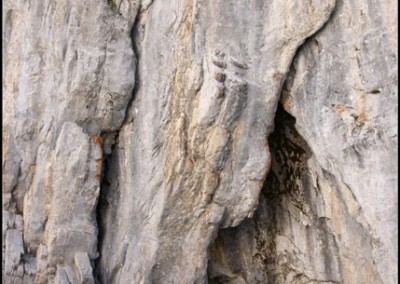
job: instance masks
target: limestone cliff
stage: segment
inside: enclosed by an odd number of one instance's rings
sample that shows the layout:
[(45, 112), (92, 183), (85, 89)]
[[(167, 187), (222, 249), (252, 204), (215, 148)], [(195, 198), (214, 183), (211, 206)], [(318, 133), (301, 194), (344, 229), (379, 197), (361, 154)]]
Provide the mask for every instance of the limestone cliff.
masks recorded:
[(398, 109), (397, 90), (397, 10), (395, 1), (333, 0), (288, 1), (261, 0), (89, 0), (85, 1), (49, 0), (5, 1), (3, 8), (3, 278), (9, 283), (397, 283), (398, 214), (397, 189), (397, 113)]

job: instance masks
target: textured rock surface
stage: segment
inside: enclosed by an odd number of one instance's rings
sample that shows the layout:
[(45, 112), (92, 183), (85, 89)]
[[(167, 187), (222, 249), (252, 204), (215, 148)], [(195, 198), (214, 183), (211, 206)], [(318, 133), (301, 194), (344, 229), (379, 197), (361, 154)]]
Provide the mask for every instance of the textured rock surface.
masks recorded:
[[(211, 252), (210, 276), (215, 279), (244, 279), (249, 283), (254, 283), (257, 275), (264, 284), (267, 278), (272, 283), (397, 283), (398, 275), (396, 264), (398, 260), (397, 251), (392, 249), (398, 247), (398, 197), (397, 122), (394, 118), (398, 110), (397, 73), (397, 36), (395, 32), (396, 9), (389, 10), (387, 4), (358, 1), (338, 1), (333, 15), (322, 31), (308, 40), (299, 51), (295, 59), (282, 94), (281, 103), (286, 110), (296, 118), (296, 124), (282, 110), (277, 113), (276, 133), (271, 137), (273, 165), (261, 197), (259, 208), (254, 219), (245, 222), (237, 228), (221, 232)], [(244, 249), (235, 250), (235, 243)]]
[[(74, 263), (77, 253), (87, 254), (92, 263), (98, 256), (98, 237), (96, 217), (96, 209), (101, 182), (103, 156), (109, 150), (113, 135), (122, 125), (134, 85), (136, 59), (132, 47), (130, 33), (140, 3), (124, 1), (117, 8), (106, 1), (4, 1), (3, 61), (3, 89), (4, 93), (3, 108), (5, 115), (3, 124), (3, 207), (9, 219), (24, 216), (23, 232), (24, 250), (22, 259), (12, 258), (12, 272), (6, 271), (9, 281), (19, 281), (41, 283), (62, 282), (66, 275), (71, 283), (82, 274)], [(20, 276), (15, 274), (19, 265), (29, 264)], [(9, 251), (6, 244), (5, 252)]]
[(262, 1), (250, 0), (222, 1), (160, 1), (110, 0), (99, 1), (4, 1), (3, 16), (3, 240), (3, 274), (6, 283), (380, 283), (397, 282), (397, 128), (397, 14), (394, 2), (373, 3), (369, 1)]

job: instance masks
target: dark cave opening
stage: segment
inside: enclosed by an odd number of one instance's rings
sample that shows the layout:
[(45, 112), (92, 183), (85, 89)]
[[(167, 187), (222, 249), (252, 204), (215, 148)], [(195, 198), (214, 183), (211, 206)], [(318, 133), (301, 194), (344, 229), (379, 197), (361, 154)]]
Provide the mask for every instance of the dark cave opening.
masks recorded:
[(261, 192), (259, 205), (252, 219), (246, 219), (237, 227), (220, 230), (216, 239), (210, 250), (210, 256), (208, 268), (208, 277), (209, 283), (217, 284), (234, 283), (278, 283), (279, 279), (274, 270), (278, 265), (275, 238), (279, 229), (279, 219), (277, 215), (282, 197), (289, 198), (294, 203), (301, 207), (303, 196), (302, 186), (298, 183), (306, 185), (307, 181), (304, 177), (307, 171), (306, 162), (311, 155), (310, 149), (305, 141), (295, 129), (296, 119), (283, 108), (281, 104), (278, 104), (275, 119), (275, 126), (274, 131), (268, 138), (272, 159), (272, 165)]

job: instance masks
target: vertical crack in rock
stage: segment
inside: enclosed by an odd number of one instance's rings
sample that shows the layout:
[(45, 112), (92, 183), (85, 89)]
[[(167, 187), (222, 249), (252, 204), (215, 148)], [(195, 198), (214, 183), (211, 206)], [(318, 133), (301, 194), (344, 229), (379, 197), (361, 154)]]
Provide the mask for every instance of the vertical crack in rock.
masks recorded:
[[(130, 33), (133, 51), (135, 58), (135, 70), (134, 87), (132, 91), (132, 96), (125, 109), (125, 116), (120, 128), (112, 132), (105, 132), (101, 135), (104, 140), (104, 146), (103, 167), (100, 186), (100, 191), (99, 198), (96, 210), (96, 215), (99, 233), (98, 234), (98, 251), (101, 252), (104, 245), (104, 239), (106, 235), (106, 231), (110, 224), (117, 221), (117, 216), (111, 207), (117, 205), (119, 200), (118, 183), (116, 169), (117, 150), (116, 149), (120, 147), (119, 142), (119, 138), (121, 130), (128, 125), (133, 123), (135, 114), (133, 106), (137, 91), (140, 87), (140, 73), (138, 69), (140, 58), (140, 52), (138, 42), (143, 35), (145, 22), (145, 18), (152, 3), (150, 0), (139, 4), (138, 12), (135, 17), (135, 20)], [(100, 283), (116, 282), (114, 278), (118, 269), (124, 264), (125, 254), (121, 260), (117, 269), (113, 269), (110, 273), (101, 261), (108, 257), (101, 254), (96, 260), (94, 266), (95, 282)], [(108, 2), (114, 10), (117, 9), (116, 4), (112, 1)]]
[[(140, 55), (136, 41), (138, 27), (140, 23), (142, 13), (147, 11), (151, 3), (147, 7), (139, 7), (139, 11), (135, 18), (135, 20), (130, 33), (133, 51), (135, 58), (135, 71), (134, 86), (131, 98), (128, 102), (125, 111), (125, 116), (120, 128), (112, 132), (105, 132), (100, 135), (104, 141), (104, 152), (102, 164), (102, 173), (100, 183), (100, 192), (96, 209), (96, 216), (98, 228), (98, 250), (100, 253), (103, 243), (107, 222), (115, 222), (115, 217), (108, 214), (112, 212), (109, 208), (113, 202), (113, 196), (109, 194), (111, 190), (117, 190), (114, 185), (116, 181), (115, 178), (112, 159), (115, 154), (115, 148), (118, 147), (119, 139), (119, 133), (124, 126), (133, 122), (133, 118), (131, 110), (133, 101), (135, 100), (135, 95), (140, 85), (140, 79), (138, 70), (139, 58)], [(104, 272), (102, 271), (101, 262), (102, 254), (94, 261), (94, 274), (96, 283), (107, 283), (107, 280), (102, 280), (102, 275)], [(116, 10), (116, 4), (111, 1), (107, 2)], [(114, 277), (110, 277), (110, 282)]]
[[(105, 219), (104, 217), (107, 212), (107, 205), (108, 199), (107, 192), (109, 191), (111, 183), (108, 179), (107, 173), (109, 172), (109, 160), (115, 147), (116, 141), (118, 138), (117, 132), (111, 134), (114, 141), (109, 141), (112, 142), (108, 146), (108, 152), (105, 148), (103, 152), (102, 165), (102, 172), (100, 180), (100, 189), (97, 206), (96, 207), (96, 218), (98, 230), (97, 245), (97, 249), (100, 253), (101, 249), (104, 231), (104, 226)], [(102, 283), (101, 281), (99, 282), (99, 271), (98, 262), (101, 257), (101, 253), (94, 263), (94, 275), (96, 283)], [(103, 134), (102, 137), (109, 135), (107, 134)]]
[[(256, 209), (260, 191), (270, 164), (267, 136), (272, 130), (275, 109), (279, 100), (280, 90), (294, 54), (299, 45), (327, 21), (335, 3), (312, 1), (304, 5), (291, 5), (280, 2), (263, 4), (258, 1), (238, 1), (229, 10), (223, 1), (203, 2), (188, 0), (184, 1), (154, 2), (147, 17), (152, 20), (144, 27), (145, 32), (140, 45), (141, 58), (138, 67), (141, 84), (131, 109), (134, 123), (127, 123), (119, 133), (119, 143), (114, 152), (110, 169), (116, 179), (109, 208), (101, 254), (111, 256), (100, 260), (102, 282), (119, 282), (158, 283), (180, 281), (190, 283), (200, 283), (206, 280), (208, 248), (220, 226), (225, 227), (236, 226)], [(255, 16), (248, 22), (239, 11), (246, 10)], [(243, 39), (244, 34), (251, 34), (252, 40)], [(255, 24), (270, 18), (267, 24)], [(140, 262), (136, 261), (138, 255), (144, 256)], [(301, 17), (301, 13), (309, 13), (309, 17)], [(279, 15), (279, 20), (273, 18), (273, 14)]]

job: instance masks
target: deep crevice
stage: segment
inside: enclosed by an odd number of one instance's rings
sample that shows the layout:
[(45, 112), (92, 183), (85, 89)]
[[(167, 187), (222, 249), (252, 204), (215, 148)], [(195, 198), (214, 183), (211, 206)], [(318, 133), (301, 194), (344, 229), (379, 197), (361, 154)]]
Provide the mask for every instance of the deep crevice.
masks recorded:
[[(220, 230), (216, 239), (210, 250), (210, 258), (208, 266), (208, 279), (210, 283), (231, 283), (243, 274), (237, 273), (246, 268), (242, 263), (246, 262), (240, 252), (233, 251), (238, 245), (235, 240), (239, 240), (245, 233), (255, 245), (257, 251), (251, 256), (243, 256), (252, 258), (255, 269), (267, 282), (258, 283), (276, 283), (277, 278), (272, 267), (276, 267), (277, 256), (275, 238), (277, 234), (277, 214), (280, 201), (283, 195), (295, 197), (291, 200), (297, 204), (299, 209), (303, 211), (299, 198), (300, 191), (295, 180), (303, 180), (306, 170), (305, 163), (310, 157), (312, 153), (307, 143), (296, 130), (296, 118), (284, 109), (283, 104), (279, 102), (275, 113), (274, 130), (268, 137), (268, 141), (272, 161), (272, 165), (263, 186), (260, 196), (260, 203), (252, 219), (247, 218), (237, 227)], [(305, 45), (314, 38), (312, 34), (296, 51), (285, 79), (282, 83), (280, 100), (290, 93), (291, 86), (296, 75), (295, 60), (302, 51)], [(233, 260), (226, 259), (228, 255), (234, 255)], [(222, 265), (223, 269), (219, 271), (217, 267)], [(326, 22), (321, 28), (325, 28)], [(293, 158), (289, 153), (293, 152)], [(215, 277), (210, 277), (211, 273)]]
[[(269, 282), (254, 282), (258, 283), (278, 283), (272, 267), (277, 267), (277, 257), (275, 239), (277, 233), (277, 216), (281, 200), (285, 196), (291, 200), (289, 201), (301, 211), (307, 210), (302, 206), (305, 202), (302, 189), (298, 185), (299, 180), (304, 188), (307, 184), (305, 163), (311, 157), (311, 151), (306, 142), (295, 129), (296, 118), (285, 111), (281, 104), (278, 104), (275, 119), (275, 131), (268, 137), (272, 159), (272, 166), (260, 195), (260, 204), (252, 219), (245, 219), (239, 226), (220, 230), (216, 239), (210, 250), (210, 259), (208, 273), (209, 283), (232, 283), (239, 279), (245, 279), (245, 271), (249, 261), (253, 264), (253, 273), (258, 274)], [(237, 247), (247, 247), (242, 243), (244, 239), (253, 244), (255, 250), (238, 252)]]
[[(282, 214), (282, 199), (284, 198), (309, 218), (313, 220), (319, 220), (311, 203), (308, 189), (312, 187), (307, 166), (307, 162), (312, 155), (312, 151), (307, 142), (298, 132), (296, 128), (296, 118), (286, 111), (280, 101), (276, 108), (274, 130), (268, 138), (272, 160), (272, 165), (264, 184), (260, 196), (260, 204), (255, 213), (253, 219), (245, 219), (238, 227), (219, 230), (217, 238), (211, 248), (210, 259), (208, 267), (208, 276), (210, 283), (232, 283), (237, 277), (241, 277), (240, 271), (246, 268), (248, 262), (252, 262), (255, 272), (265, 277), (264, 281), (256, 283), (285, 283), (284, 275), (275, 272), (281, 269), (297, 273), (289, 264), (281, 265), (278, 259), (276, 248), (275, 237), (279, 234), (277, 225), (280, 218), (276, 214)], [(308, 43), (314, 40), (315, 34), (308, 38), (297, 50), (294, 56), (281, 91), (281, 100), (291, 92), (291, 87), (296, 74), (295, 61)], [(236, 248), (241, 245), (239, 240), (245, 234), (250, 241), (255, 243), (255, 251), (237, 252)], [(300, 273), (299, 280), (308, 279), (307, 275)], [(330, 259), (323, 259), (329, 269), (329, 263)], [(327, 21), (317, 33), (326, 27)], [(318, 230), (328, 229), (321, 225)], [(231, 261), (228, 256), (234, 256)], [(209, 277), (212, 272), (213, 277)], [(327, 275), (331, 274), (328, 270)]]
[(104, 237), (107, 224), (106, 223), (106, 219), (104, 219), (105, 213), (109, 211), (109, 189), (111, 185), (108, 174), (111, 169), (112, 159), (115, 153), (115, 149), (119, 142), (119, 133), (123, 127), (133, 121), (133, 118), (130, 114), (131, 109), (140, 85), (140, 78), (138, 70), (139, 60), (139, 55), (138, 46), (135, 40), (135, 36), (137, 32), (137, 27), (141, 17), (139, 11), (138, 13), (130, 33), (132, 47), (135, 58), (135, 72), (134, 85), (131, 97), (127, 104), (125, 111), (125, 116), (120, 128), (112, 133), (106, 132), (102, 133), (101, 136), (105, 142), (107, 135), (113, 135), (113, 143), (106, 145), (112, 150), (108, 151), (103, 151), (102, 174), (100, 178), (100, 189), (97, 206), (96, 207), (96, 218), (98, 229), (98, 249), (99, 257), (94, 261), (93, 274), (96, 283), (103, 283), (101, 279), (102, 278), (101, 267), (101, 249), (103, 245)]

